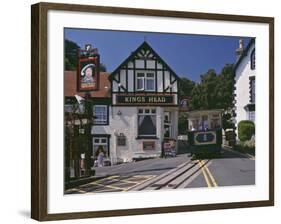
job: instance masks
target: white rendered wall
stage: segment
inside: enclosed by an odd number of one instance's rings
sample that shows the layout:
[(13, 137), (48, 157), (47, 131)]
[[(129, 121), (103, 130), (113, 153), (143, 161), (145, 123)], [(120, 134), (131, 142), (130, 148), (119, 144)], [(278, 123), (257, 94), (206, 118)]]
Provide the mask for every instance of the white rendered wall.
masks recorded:
[[(177, 108), (154, 107), (152, 108), (156, 108), (156, 128), (157, 132), (156, 135), (157, 139), (136, 139), (138, 135), (138, 107), (132, 107), (109, 107), (109, 125), (105, 126), (92, 126), (92, 134), (106, 134), (111, 135), (110, 139), (110, 154), (114, 159), (119, 158), (123, 159), (125, 161), (131, 161), (135, 157), (156, 157), (161, 155), (161, 150), (164, 133), (164, 111), (171, 111), (171, 122), (172, 124), (171, 137), (177, 139), (178, 119), (178, 112)], [(116, 142), (117, 134), (123, 133), (126, 137), (126, 146), (117, 146)], [(143, 150), (143, 141), (155, 141), (155, 150)], [(121, 112), (121, 115), (118, 115), (118, 112)]]
[(236, 102), (235, 107), (236, 105), (236, 124), (237, 124), (242, 120), (247, 120), (247, 113), (245, 109), (244, 108), (246, 105), (250, 103), (250, 89), (249, 81), (250, 83), (249, 77), (254, 76), (255, 76), (256, 70), (251, 70), (250, 66), (251, 62), (250, 58), (252, 50), (254, 49), (255, 45), (253, 44), (250, 48), (248, 52), (248, 55), (244, 57), (240, 64), (237, 68), (235, 76), (236, 85), (235, 83), (236, 88), (235, 92), (236, 96), (235, 98)]

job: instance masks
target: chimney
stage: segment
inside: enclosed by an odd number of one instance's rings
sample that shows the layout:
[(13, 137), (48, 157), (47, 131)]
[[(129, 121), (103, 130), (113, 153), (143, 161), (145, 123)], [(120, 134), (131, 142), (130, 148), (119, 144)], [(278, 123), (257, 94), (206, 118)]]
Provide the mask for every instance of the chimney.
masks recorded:
[(243, 39), (239, 39), (239, 48), (237, 49), (236, 50), (237, 62), (241, 56), (242, 55), (244, 50), (244, 46)]

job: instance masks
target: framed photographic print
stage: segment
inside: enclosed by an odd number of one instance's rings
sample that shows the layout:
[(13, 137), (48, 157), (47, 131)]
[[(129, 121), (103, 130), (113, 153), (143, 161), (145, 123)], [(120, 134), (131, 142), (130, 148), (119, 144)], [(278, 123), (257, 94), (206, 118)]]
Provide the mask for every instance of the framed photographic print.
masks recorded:
[(51, 220), (193, 211), (215, 209), (272, 206), (274, 202), (274, 18), (189, 12), (48, 3), (39, 3), (32, 6), (32, 177), (32, 218), (42, 221)]

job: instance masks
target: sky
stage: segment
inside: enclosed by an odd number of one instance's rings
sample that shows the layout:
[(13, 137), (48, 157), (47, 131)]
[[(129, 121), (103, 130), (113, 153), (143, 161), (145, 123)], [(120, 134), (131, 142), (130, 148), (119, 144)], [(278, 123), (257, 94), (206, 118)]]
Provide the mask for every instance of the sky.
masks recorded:
[[(197, 82), (200, 82), (200, 75), (204, 74), (210, 69), (215, 69), (218, 74), (226, 63), (227, 64), (236, 63), (236, 58), (235, 51), (238, 47), (239, 40), (241, 37), (218, 36), (183, 34), (159, 33), (135, 32), (115, 31), (88, 29), (65, 28), (65, 38), (75, 42), (82, 48), (84, 48), (85, 44), (89, 44), (98, 49), (100, 56), (100, 60), (106, 67), (108, 72), (112, 72), (117, 67), (129, 56), (131, 52), (138, 48), (143, 42), (145, 40), (175, 72), (178, 76), (187, 78)], [(243, 37), (245, 47), (246, 47), (250, 39), (249, 37)]]

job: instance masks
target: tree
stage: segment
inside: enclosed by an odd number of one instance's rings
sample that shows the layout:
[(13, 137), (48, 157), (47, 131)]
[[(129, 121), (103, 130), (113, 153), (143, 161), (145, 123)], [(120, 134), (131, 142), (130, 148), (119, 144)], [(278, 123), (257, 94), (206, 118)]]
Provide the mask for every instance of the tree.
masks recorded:
[(66, 39), (65, 38), (64, 47), (64, 52), (65, 56), (64, 60), (65, 66), (65, 70), (76, 70), (77, 66), (78, 50), (80, 47), (74, 42), (70, 40)]
[(220, 103), (220, 107), (226, 110), (233, 107), (233, 103), (234, 97), (233, 93), (234, 91), (234, 76), (233, 65), (231, 64), (226, 64), (218, 77), (218, 94), (217, 99)]
[(179, 80), (178, 87), (178, 92), (179, 96), (191, 96), (191, 93), (195, 85), (195, 82), (188, 79), (184, 77), (183, 77)]
[(188, 121), (187, 117), (188, 119), (187, 113), (182, 112), (182, 113), (179, 114), (178, 127), (178, 133), (181, 135), (186, 135), (188, 127)]
[(192, 110), (201, 109), (223, 109), (228, 110), (233, 107), (234, 74), (233, 69), (233, 65), (227, 63), (222, 70), (220, 74), (216, 74), (215, 70), (213, 69), (208, 70), (207, 73), (201, 75), (201, 82), (195, 85), (191, 92), (191, 96), (192, 98), (190, 103)]
[[(66, 39), (65, 40), (64, 47), (65, 47), (64, 51), (65, 55), (64, 61), (65, 65), (65, 70), (75, 70), (77, 69), (78, 55), (78, 49), (80, 49), (80, 46), (76, 43), (70, 40)], [(106, 72), (106, 66), (102, 63), (100, 63), (99, 68), (100, 71), (102, 72)]]
[[(188, 97), (192, 96), (191, 95), (191, 93), (195, 85), (195, 82), (188, 79), (184, 77), (183, 77), (179, 80), (178, 85), (178, 93), (180, 101), (183, 97), (189, 96)], [(180, 134), (186, 134), (188, 122), (187, 121), (187, 114), (185, 113), (179, 113), (178, 126), (179, 135)]]
[(106, 66), (102, 63), (100, 63), (99, 68), (100, 72), (106, 72), (107, 70)]

